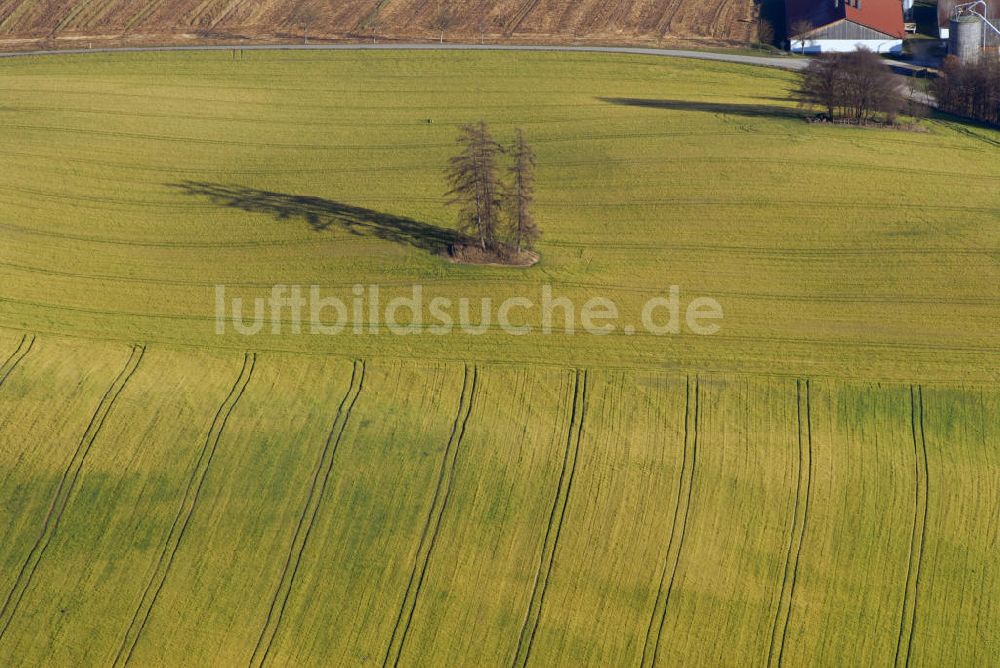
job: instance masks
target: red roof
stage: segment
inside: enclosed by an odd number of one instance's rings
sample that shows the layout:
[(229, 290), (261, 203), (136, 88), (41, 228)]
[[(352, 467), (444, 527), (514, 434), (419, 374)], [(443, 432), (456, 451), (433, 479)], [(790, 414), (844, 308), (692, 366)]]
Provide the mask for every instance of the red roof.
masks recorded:
[(896, 38), (902, 38), (905, 34), (903, 18), (902, 0), (786, 0), (786, 14), (789, 33), (802, 21), (807, 21), (816, 29), (844, 20), (855, 23)]

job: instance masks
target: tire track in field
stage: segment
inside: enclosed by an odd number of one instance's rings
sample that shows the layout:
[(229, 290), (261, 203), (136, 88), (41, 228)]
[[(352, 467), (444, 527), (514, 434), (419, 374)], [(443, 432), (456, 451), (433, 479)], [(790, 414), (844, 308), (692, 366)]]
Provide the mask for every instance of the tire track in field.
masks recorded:
[[(814, 294), (770, 293), (715, 290), (714, 295), (723, 297), (762, 301), (771, 300), (783, 300), (808, 303), (839, 304), (850, 303), (909, 305), (942, 305), (985, 306), (1000, 305), (1000, 297), (969, 297), (941, 298), (918, 296), (894, 296), (865, 293)], [(186, 286), (212, 288), (217, 284), (213, 281), (190, 280), (181, 278), (146, 277), (117, 274), (88, 273), (53, 269), (4, 261), (0, 260), (0, 268), (43, 276), (144, 285)], [(658, 296), (662, 293), (654, 288), (608, 283), (563, 280), (555, 283), (554, 287), (567, 288), (613, 290), (630, 294)], [(265, 288), (273, 286), (273, 282), (262, 281), (235, 281), (227, 283), (228, 288)], [(426, 280), (423, 284), (448, 285), (467, 280), (464, 276), (441, 276)], [(505, 277), (484, 277), (478, 282), (482, 284), (531, 285), (527, 282), (511, 280)], [(347, 290), (356, 284), (351, 282), (340, 283), (324, 282), (320, 288)], [(384, 287), (405, 287), (413, 284), (404, 280), (392, 280), (379, 283)], [(305, 283), (304, 279), (288, 278), (287, 283)], [(563, 244), (548, 242), (555, 247)]]
[(123, 34), (127, 34), (137, 27), (141, 27), (141, 24), (158, 10), (163, 2), (163, 0), (151, 0), (130, 19), (126, 23), (122, 31)]
[[(918, 354), (939, 351), (951, 353), (994, 354), (1000, 349), (991, 346), (903, 343), (886, 341), (882, 342), (866, 340), (816, 340), (803, 337), (749, 336), (726, 335), (721, 333), (713, 336), (716, 341), (751, 345), (762, 342), (790, 345), (819, 346), (830, 348), (866, 349), (871, 351), (910, 352)], [(148, 313), (133, 311), (120, 311), (48, 304), (26, 300), (12, 299), (0, 296), (0, 302), (24, 306), (75, 313), (119, 317), (123, 316), (180, 322), (218, 322), (214, 315)], [(639, 330), (627, 335), (621, 329), (607, 333), (608, 337), (619, 337), (633, 340), (661, 338), (656, 334)], [(494, 333), (503, 331), (499, 324), (493, 323), (484, 327), (484, 331)], [(381, 326), (368, 321), (355, 322), (365, 328)], [(293, 350), (269, 349), (273, 352), (302, 352)], [(279, 318), (277, 322), (288, 325), (292, 320)], [(425, 329), (431, 327), (431, 322), (419, 326)], [(64, 334), (66, 332), (47, 331), (43, 333)]]
[(917, 599), (919, 591), (919, 582), (926, 532), (928, 496), (928, 471), (922, 386), (911, 386), (911, 427), (914, 450), (915, 491), (913, 524), (900, 624), (894, 663), (897, 667), (910, 665), (913, 636), (916, 622)]
[(466, 366), (459, 408), (443, 458), (432, 504), (422, 533), (405, 595), (390, 638), (390, 642), (383, 663), (383, 667), (398, 666), (423, 584), (449, 500), (456, 472), (457, 460), (471, 414), (478, 382), (478, 367), (470, 368)]
[(803, 424), (803, 381), (796, 380), (797, 398), (798, 460), (797, 483), (791, 530), (786, 558), (782, 584), (772, 629), (767, 661), (767, 666), (780, 666), (782, 662), (798, 571), (801, 553), (807, 522), (813, 473), (812, 452), (810, 381), (805, 381), (805, 407), (806, 420)]
[(65, 28), (81, 14), (91, 4), (92, 0), (81, 0), (74, 5), (70, 5), (66, 14), (57, 22), (48, 35), (49, 39), (53, 39)]
[(209, 26), (209, 30), (215, 30), (226, 20), (245, 4), (245, 0), (235, 0), (224, 7), (217, 17), (212, 20)]
[(62, 475), (44, 522), (41, 532), (21, 567), (16, 580), (0, 611), (0, 640), (4, 636), (24, 595), (31, 583), (41, 560), (59, 526), (60, 521), (74, 491), (87, 455), (123, 390), (138, 368), (145, 353), (145, 346), (138, 344), (132, 346), (127, 362), (104, 394), (93, 414), (79, 443)]
[[(717, 290), (713, 292), (717, 296), (763, 301), (768, 300), (783, 300), (810, 303), (830, 303), (837, 304), (850, 303), (916, 305), (942, 305), (985, 306), (1000, 305), (1000, 297), (969, 297), (941, 298), (918, 296), (893, 296), (868, 293), (809, 294), (771, 293)], [(53, 269), (10, 262), (0, 260), (0, 268), (43, 276), (146, 285), (186, 286), (212, 288), (217, 284), (213, 281), (190, 280), (181, 278), (146, 277), (117, 274), (88, 273)], [(618, 284), (563, 280), (555, 283), (554, 287), (567, 288), (613, 290), (632, 294), (657, 296), (661, 293), (654, 288)], [(262, 281), (232, 281), (226, 285), (235, 288), (263, 288), (272, 286), (274, 282)], [(424, 284), (448, 285), (467, 280), (464, 276), (441, 276), (426, 280)], [(505, 277), (483, 277), (479, 283), (531, 285), (527, 282), (511, 280)], [(346, 290), (354, 286), (352, 282), (339, 283), (323, 282), (321, 288)], [(400, 280), (380, 282), (382, 287), (405, 287), (413, 283)], [(550, 241), (549, 245), (570, 247), (569, 245)], [(290, 283), (304, 283), (306, 280), (286, 279)], [(945, 248), (943, 252), (955, 252)], [(703, 249), (691, 247), (695, 251)]]
[(663, 4), (663, 8), (660, 16), (656, 22), (654, 30), (657, 36), (664, 37), (670, 34), (670, 28), (680, 8), (677, 2), (672, 1)]
[(34, 344), (36, 338), (34, 334), (24, 334), (17, 347), (0, 368), (0, 386), (2, 386), (9, 376), (31, 350)]
[(700, 380), (696, 376), (693, 393), (691, 389), (690, 376), (686, 383), (684, 448), (680, 478), (672, 524), (656, 599), (647, 631), (641, 662), (642, 668), (648, 668), (656, 664), (666, 615), (683, 546), (691, 504), (699, 434), (700, 408)]
[(587, 405), (588, 372), (577, 369), (573, 397), (573, 405), (564, 458), (556, 495), (553, 502), (539, 563), (535, 576), (531, 598), (522, 627), (512, 667), (523, 668), (528, 661), (544, 604), (544, 599), (555, 560), (556, 551), (568, 504), (584, 429)]
[(504, 29), (504, 33), (509, 37), (517, 31), (528, 16), (538, 5), (540, 0), (526, 0), (523, 5), (516, 10)]
[(374, 8), (356, 24), (354, 30), (357, 32), (361, 32), (373, 26), (377, 27), (377, 20), (382, 10), (389, 2), (389, 0), (378, 0), (378, 1)]
[(209, 469), (229, 418), (250, 382), (256, 362), (256, 353), (246, 352), (239, 375), (224, 401), (218, 408), (190, 478), (182, 501), (166, 539), (156, 567), (145, 589), (115, 658), (113, 665), (117, 667), (128, 663), (166, 580), (179, 547), (193, 514)]
[(315, 523), (323, 497), (327, 488), (337, 453), (353, 409), (363, 388), (366, 366), (364, 361), (355, 361), (349, 387), (341, 401), (312, 482), (307, 500), (296, 528), (283, 571), (269, 609), (268, 614), (249, 662), (250, 667), (262, 666), (267, 660), (274, 640), (280, 627), (288, 600), (307, 544)]
[(216, 0), (202, 0), (189, 14), (187, 20), (187, 25), (194, 29), (203, 29), (211, 24), (212, 18), (212, 11), (217, 3)]

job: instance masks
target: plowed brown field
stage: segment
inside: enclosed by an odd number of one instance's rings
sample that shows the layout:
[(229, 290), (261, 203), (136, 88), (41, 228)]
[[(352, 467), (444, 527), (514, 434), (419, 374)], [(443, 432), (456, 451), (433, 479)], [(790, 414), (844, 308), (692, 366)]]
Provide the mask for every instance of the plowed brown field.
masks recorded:
[(373, 35), (385, 41), (424, 40), (563, 43), (582, 42), (659, 44), (691, 41), (722, 43), (746, 42), (755, 38), (758, 12), (753, 0), (499, 0), (200, 0), (0, 0), (0, 47), (86, 42), (115, 43), (252, 40), (301, 41), (306, 32), (312, 40), (372, 39)]

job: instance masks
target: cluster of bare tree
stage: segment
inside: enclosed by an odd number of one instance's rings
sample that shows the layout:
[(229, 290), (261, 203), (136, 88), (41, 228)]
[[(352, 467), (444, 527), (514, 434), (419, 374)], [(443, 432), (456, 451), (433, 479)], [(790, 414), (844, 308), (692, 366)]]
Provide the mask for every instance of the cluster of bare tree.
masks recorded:
[(963, 63), (956, 58), (950, 56), (944, 62), (939, 75), (932, 83), (931, 88), (941, 110), (996, 125), (1000, 125), (1000, 61), (984, 58), (978, 63)]
[[(459, 207), (459, 231), (476, 240), (481, 249), (502, 256), (532, 248), (540, 233), (533, 215), (535, 154), (521, 130), (517, 130), (513, 144), (508, 147), (503, 146), (494, 139), (484, 120), (475, 124), (462, 126), (458, 142), (462, 151), (451, 159), (447, 174), (450, 187), (449, 204)], [(505, 180), (501, 175), (501, 159), (509, 157)]]
[(906, 105), (906, 99), (898, 79), (882, 61), (880, 57), (870, 51), (861, 50), (853, 52), (824, 54), (814, 59), (802, 73), (799, 87), (796, 93), (800, 103), (822, 109), (827, 119), (862, 124), (883, 120), (892, 124)]

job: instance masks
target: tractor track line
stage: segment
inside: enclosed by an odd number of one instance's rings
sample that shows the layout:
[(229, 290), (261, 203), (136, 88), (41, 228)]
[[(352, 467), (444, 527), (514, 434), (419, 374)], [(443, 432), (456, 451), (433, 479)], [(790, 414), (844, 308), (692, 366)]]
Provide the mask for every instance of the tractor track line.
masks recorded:
[(538, 5), (540, 0), (526, 0), (526, 2), (516, 10), (510, 22), (505, 26), (504, 31), (507, 36), (512, 36), (519, 28), (528, 16)]
[(164, 585), (197, 503), (223, 432), (235, 407), (243, 395), (252, 377), (256, 361), (256, 353), (245, 352), (241, 372), (225, 399), (217, 410), (193, 469), (182, 501), (166, 539), (155, 569), (144, 591), (113, 663), (116, 667), (128, 664)]
[(640, 665), (644, 667), (652, 663), (651, 658), (647, 664), (647, 657), (651, 657), (651, 646), (656, 640), (653, 630), (660, 606), (660, 601), (664, 587), (669, 560), (670, 544), (675, 533), (674, 528), (677, 523), (687, 465), (690, 415), (690, 376), (687, 376), (685, 386), (684, 433), (682, 456), (682, 464), (672, 518), (671, 538), (668, 542), (667, 557), (665, 558), (656, 597), (648, 626)]
[(914, 580), (912, 615), (907, 651), (907, 661), (905, 665), (909, 666), (912, 653), (912, 644), (916, 629), (920, 578), (926, 546), (927, 523), (929, 508), (929, 467), (927, 451), (925, 424), (925, 412), (922, 385), (918, 385), (918, 396), (920, 412), (920, 433), (921, 451), (917, 454), (922, 454), (923, 462), (924, 483), (923, 490), (923, 510), (921, 518), (921, 533), (920, 550), (916, 565), (917, 569)]
[(720, 25), (721, 18), (724, 11), (729, 8), (728, 3), (720, 2), (717, 7), (709, 25), (716, 26)]
[(49, 39), (54, 39), (62, 30), (87, 9), (87, 7), (91, 4), (92, 0), (83, 0), (74, 6), (70, 5), (67, 12), (56, 24), (50, 32), (48, 36)]
[[(811, 410), (811, 380), (807, 379), (805, 383), (806, 411), (806, 429), (809, 458), (809, 463), (807, 480), (809, 481), (802, 518), (802, 526), (803, 540), (807, 530), (809, 517), (808, 508), (811, 495), (811, 483), (814, 474), (813, 461), (813, 440)], [(796, 585), (801, 561), (801, 552), (804, 540), (798, 544), (798, 551), (795, 558), (795, 566), (792, 572), (792, 578), (789, 599), (788, 619), (791, 620)], [(783, 640), (778, 657), (778, 666), (782, 665), (785, 646)]]
[(302, 547), (300, 536), (304, 536), (303, 528), (309, 525), (314, 517), (318, 507), (317, 488), (321, 486), (325, 489), (326, 479), (322, 473), (331, 467), (337, 444), (332, 440), (358, 379), (359, 362), (355, 361), (352, 366), (352, 371), (348, 388), (338, 407), (310, 484), (309, 491), (289, 547), (289, 551), (263, 626), (250, 661), (250, 665), (255, 665), (257, 657), (273, 618), (277, 604), (286, 583), (292, 564)]
[(210, 30), (216, 30), (218, 26), (226, 20), (238, 9), (245, 4), (245, 0), (236, 0), (229, 3), (219, 15), (219, 16), (212, 21), (209, 27)]
[(32, 349), (36, 338), (34, 334), (24, 334), (17, 347), (0, 368), (0, 387), (4, 384), (8, 377)]
[(141, 23), (151, 16), (159, 9), (164, 0), (154, 0), (146, 4), (144, 8), (134, 15), (125, 25), (123, 29), (123, 34), (128, 34), (135, 28), (141, 25)]
[[(791, 605), (794, 592), (799, 560), (804, 539), (806, 521), (811, 493), (812, 473), (812, 452), (811, 427), (803, 423), (802, 398), (802, 380), (796, 380), (798, 446), (798, 463), (796, 493), (792, 521), (781, 589), (772, 629), (767, 661), (768, 666), (781, 665), (788, 628), (791, 617)], [(808, 380), (807, 382), (807, 403), (808, 401)], [(809, 413), (807, 406), (807, 422)]]
[[(860, 339), (852, 340), (831, 339), (827, 340), (810, 340), (804, 337), (752, 336), (728, 335), (720, 332), (712, 337), (717, 341), (744, 343), (768, 342), (795, 345), (823, 346), (829, 348), (866, 348), (870, 350), (887, 350), (893, 352), (909, 351), (919, 353), (938, 351), (985, 354), (996, 354), (1000, 348), (990, 346), (904, 343), (869, 341)], [(216, 322), (216, 316), (191, 314), (166, 314), (96, 309), (43, 303), (0, 296), (0, 303), (5, 303), (64, 312), (111, 316), (123, 316), (185, 322)], [(630, 335), (618, 330), (609, 332), (608, 336), (634, 340), (659, 338), (655, 333), (638, 331)], [(487, 328), (484, 324), (485, 331), (494, 332), (503, 331), (499, 324), (491, 323)], [(35, 329), (44, 333), (66, 336), (64, 333)], [(366, 327), (376, 326), (371, 322), (366, 320), (358, 323)], [(278, 319), (281, 324), (291, 323), (292, 319)], [(268, 349), (272, 352), (302, 352), (298, 351), (283, 351), (276, 349)], [(431, 327), (430, 323), (424, 323), (423, 328)]]
[(0, 611), (0, 640), (4, 636), (26, 591), (30, 586), (38, 566), (59, 526), (63, 514), (76, 487), (81, 470), (92, 446), (123, 390), (138, 368), (145, 353), (145, 345), (134, 344), (125, 365), (105, 392), (96, 408), (80, 441), (63, 473), (48, 511), (41, 532), (21, 567), (17, 578)]
[(694, 409), (692, 422), (690, 375), (686, 381), (686, 391), (683, 456), (678, 489), (676, 497), (672, 524), (656, 599), (648, 627), (640, 665), (645, 668), (655, 665), (657, 658), (669, 601), (683, 545), (691, 503), (699, 433), (698, 429), (700, 414), (700, 379), (696, 376), (694, 388)]
[(527, 664), (541, 616), (544, 600), (554, 563), (559, 540), (568, 505), (580, 447), (583, 436), (587, 405), (588, 379), (589, 372), (577, 369), (573, 394), (573, 404), (565, 452), (556, 495), (553, 502), (530, 600), (519, 638), (516, 652), (512, 666), (522, 668)]
[[(915, 296), (893, 296), (873, 294), (842, 293), (835, 295), (818, 294), (812, 295), (785, 293), (770, 293), (715, 290), (714, 295), (760, 301), (773, 300), (784, 300), (808, 303), (861, 303), (938, 306), (943, 304), (969, 306), (1000, 306), (1000, 298), (974, 297), (939, 298)], [(147, 285), (186, 286), (211, 288), (217, 285), (212, 281), (187, 280), (179, 278), (145, 277), (75, 272), (21, 264), (0, 260), (0, 267), (24, 273), (87, 280)], [(606, 283), (601, 284), (582, 281), (560, 281), (556, 287), (612, 289), (632, 294), (655, 296), (659, 294), (656, 290), (637, 286)], [(228, 282), (234, 288), (255, 288), (270, 287), (274, 283), (262, 281)], [(460, 276), (440, 276), (424, 282), (447, 285), (467, 278)], [(341, 283), (326, 282), (319, 287), (328, 289), (349, 288), (356, 284), (351, 282)], [(481, 282), (509, 285), (515, 281), (501, 277), (484, 277)], [(36, 235), (36, 231), (23, 228), (14, 228), (0, 223), (0, 230), (8, 229), (16, 233)], [(42, 236), (107, 243), (93, 238), (46, 234)], [(381, 286), (404, 287), (413, 283), (402, 281), (384, 281)], [(223, 245), (207, 246), (186, 246), (184, 247), (210, 248), (233, 248), (238, 246)], [(976, 255), (1000, 253), (1000, 249), (975, 251)], [(548, 245), (562, 247), (579, 247), (550, 240)], [(950, 249), (934, 249), (938, 253), (942, 252), (960, 255), (964, 253)], [(294, 243), (272, 245), (296, 245)], [(892, 252), (902, 252), (894, 248)], [(270, 244), (253, 244), (259, 246)], [(674, 245), (675, 250), (681, 246)]]
[(354, 32), (362, 32), (371, 27), (375, 27), (377, 30), (377, 20), (382, 10), (389, 2), (389, 0), (379, 0), (375, 7), (355, 25)]
[(928, 493), (928, 473), (922, 386), (910, 387), (911, 408), (911, 428), (914, 451), (915, 490), (914, 495), (914, 516), (900, 624), (894, 663), (897, 667), (910, 665), (914, 627), (916, 623), (916, 611), (920, 572), (922, 563), (926, 532)]
[(416, 608), (421, 590), (436, 544), (445, 511), (447, 507), (456, 473), (458, 455), (465, 435), (475, 399), (478, 381), (478, 367), (466, 367), (459, 407), (442, 461), (434, 496), (420, 540), (404, 599), (397, 617), (383, 663), (383, 667), (398, 666)]
[(267, 660), (282, 622), (291, 591), (300, 567), (302, 558), (315, 525), (316, 519), (331, 476), (337, 454), (353, 410), (363, 389), (367, 364), (362, 360), (354, 363), (350, 385), (341, 402), (330, 430), (320, 463), (317, 469), (309, 495), (290, 547), (285, 567), (271, 603), (267, 618), (249, 662), (250, 667), (262, 666)]
[(670, 31), (670, 26), (678, 12), (678, 8), (675, 2), (666, 3), (660, 16), (656, 21), (655, 32), (661, 37), (669, 35)]

